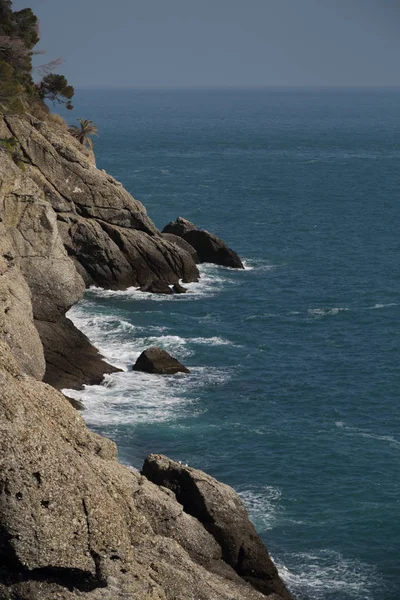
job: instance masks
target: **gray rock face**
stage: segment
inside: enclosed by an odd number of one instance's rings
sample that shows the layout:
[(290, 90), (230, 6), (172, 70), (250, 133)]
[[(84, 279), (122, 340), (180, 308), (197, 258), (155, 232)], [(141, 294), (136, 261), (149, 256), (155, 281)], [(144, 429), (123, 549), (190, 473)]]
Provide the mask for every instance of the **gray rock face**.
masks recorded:
[(168, 235), (168, 240), (173, 235), (180, 238), (194, 249), (193, 259), (197, 262), (204, 263), (206, 262), (228, 267), (241, 269), (245, 268), (237, 253), (230, 248), (219, 238), (213, 234), (205, 230), (200, 230), (192, 223), (179, 216), (176, 220), (164, 227), (163, 232), (164, 237)]
[(176, 359), (164, 350), (158, 347), (150, 347), (139, 356), (132, 370), (156, 374), (169, 375), (179, 373), (177, 372), (189, 373), (190, 371)]
[(248, 518), (246, 509), (241, 499), (232, 489), (202, 472), (182, 465), (160, 455), (150, 455), (145, 461), (142, 472), (150, 481), (173, 491), (185, 512), (196, 518), (214, 538), (220, 546), (223, 560), (240, 576), (266, 595), (276, 593), (286, 599), (292, 598), (279, 577), (275, 566), (269, 556), (268, 552)]
[(174, 234), (170, 233), (166, 233), (162, 232), (162, 237), (168, 241), (180, 247), (191, 255), (195, 263), (198, 264), (200, 261), (196, 251), (188, 242), (186, 242), (184, 238)]
[(3, 319), (10, 346), (20, 359), (20, 367), (27, 373), (41, 380), (45, 373), (45, 360), (47, 364), (45, 380), (50, 382), (56, 387), (79, 387), (85, 382), (99, 383), (105, 373), (117, 370), (102, 360), (98, 352), (64, 315), (67, 310), (83, 296), (85, 285), (74, 264), (65, 249), (58, 231), (56, 214), (51, 206), (45, 199), (42, 191), (30, 177), (15, 165), (5, 152), (0, 152), (0, 213), (2, 234), (0, 238), (0, 250), (3, 254), (3, 289), (8, 298)]
[(184, 239), (194, 247), (201, 262), (209, 262), (228, 267), (240, 269), (244, 269), (244, 265), (236, 252), (229, 248), (221, 239), (205, 230), (192, 230), (185, 234)]
[[(245, 581), (221, 559), (223, 551), (220, 544), (204, 525), (185, 508), (172, 491), (156, 485), (140, 474), (120, 465), (115, 459), (116, 449), (113, 443), (89, 431), (80, 416), (64, 396), (49, 386), (22, 375), (8, 345), (0, 340), (0, 420), (1, 426), (0, 449), (0, 598), (26, 600), (126, 600), (130, 599), (147, 600), (260, 600), (266, 597)], [(266, 595), (277, 600), (288, 599), (287, 595)]]
[[(84, 381), (98, 383), (104, 372), (111, 369), (64, 314), (81, 297), (86, 283), (111, 286), (177, 284), (180, 279), (196, 277), (197, 270), (190, 254), (176, 244), (163, 238), (149, 221), (142, 206), (131, 198), (115, 180), (97, 170), (79, 146), (62, 132), (56, 133), (44, 123), (16, 118), (5, 120), (0, 114), (0, 136), (17, 135), (27, 164), (25, 173), (16, 167), (6, 152), (0, 151), (0, 600), (234, 600), (288, 600), (284, 585), (281, 593), (261, 593), (259, 582), (266, 579), (257, 562), (261, 551), (241, 534), (250, 549), (236, 551), (239, 537), (230, 538), (222, 523), (224, 512), (216, 513), (208, 496), (207, 507), (221, 531), (212, 531), (200, 511), (195, 514), (186, 494), (159, 486), (117, 462), (115, 444), (89, 431), (82, 418), (64, 395), (39, 379), (58, 387), (77, 387)], [(235, 504), (239, 531), (242, 514)], [(195, 490), (192, 502), (197, 505), (200, 494)], [(146, 467), (160, 461), (150, 457)], [(255, 583), (250, 579), (249, 568), (255, 575)], [(196, 471), (196, 478), (208, 477)]]
[(165, 226), (162, 232), (164, 234), (172, 234), (179, 237), (184, 237), (187, 232), (192, 230), (196, 230), (197, 228), (193, 223), (179, 216), (176, 220), (171, 222)]
[(101, 383), (105, 374), (115, 373), (121, 370), (104, 361), (97, 349), (93, 346), (85, 335), (77, 329), (67, 317), (60, 317), (56, 322), (42, 321), (34, 321), (43, 344), (46, 363), (46, 369), (43, 380), (57, 389), (81, 389), (83, 381), (88, 385), (97, 385)]
[(132, 197), (116, 180), (95, 167), (81, 147), (68, 133), (54, 130), (48, 123), (16, 117), (4, 117), (3, 126), (18, 140), (27, 163), (27, 173), (43, 191), (61, 223), (60, 232), (67, 251), (80, 266), (78, 270), (87, 284), (93, 284), (108, 288), (121, 289), (131, 286), (139, 287), (160, 281), (167, 284), (173, 284), (181, 279), (188, 282), (198, 280), (199, 274), (191, 255), (163, 238), (149, 218), (143, 205)]

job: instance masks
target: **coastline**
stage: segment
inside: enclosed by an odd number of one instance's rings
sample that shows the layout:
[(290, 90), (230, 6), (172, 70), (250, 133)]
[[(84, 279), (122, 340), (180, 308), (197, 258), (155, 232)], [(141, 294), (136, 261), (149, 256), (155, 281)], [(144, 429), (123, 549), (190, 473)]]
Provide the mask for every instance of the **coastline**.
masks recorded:
[[(143, 205), (132, 198), (114, 178), (99, 170), (58, 122), (47, 123), (31, 117), (2, 117), (0, 132), (14, 137), (24, 154), (24, 169), (17, 168), (5, 151), (0, 150), (2, 193), (0, 282), (2, 286), (0, 364), (3, 391), (0, 404), (3, 427), (2, 471), (0, 485), (1, 532), (0, 551), (4, 564), (0, 571), (0, 596), (17, 595), (25, 600), (85, 597), (96, 600), (104, 593), (123, 599), (128, 593), (139, 599), (185, 598), (255, 600), (266, 596), (288, 600), (293, 598), (280, 578), (266, 548), (248, 518), (244, 505), (232, 489), (208, 476), (161, 456), (153, 455), (147, 476), (118, 464), (116, 444), (88, 430), (78, 412), (57, 389), (41, 381), (51, 381), (55, 387), (71, 381), (76, 388), (81, 381), (98, 382), (100, 370), (111, 370), (88, 340), (64, 315), (81, 299), (87, 286), (104, 283), (111, 290), (139, 287), (144, 291), (153, 288), (171, 292), (169, 287), (198, 281), (199, 272), (191, 254), (169, 239), (164, 239), (149, 218)], [(191, 234), (200, 239), (198, 252), (215, 253), (230, 261), (232, 252), (216, 237), (191, 225)], [(182, 483), (175, 488), (177, 473)]]

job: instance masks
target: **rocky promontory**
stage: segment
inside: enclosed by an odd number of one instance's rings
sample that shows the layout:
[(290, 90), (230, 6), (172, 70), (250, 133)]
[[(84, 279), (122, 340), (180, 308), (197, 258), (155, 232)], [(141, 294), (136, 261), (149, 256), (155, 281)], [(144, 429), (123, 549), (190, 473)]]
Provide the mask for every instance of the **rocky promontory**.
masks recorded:
[(91, 156), (59, 123), (27, 116), (0, 116), (0, 138), (14, 140), (22, 159), (17, 166), (7, 150), (0, 147), (0, 579), (0, 600), (131, 600), (262, 600), (287, 600), (291, 597), (249, 519), (243, 504), (233, 490), (205, 474), (155, 454), (147, 458), (141, 474), (118, 463), (115, 444), (88, 430), (80, 414), (56, 388), (78, 387), (85, 383), (99, 383), (104, 373), (114, 370), (64, 315), (83, 295), (90, 284), (119, 290), (130, 286), (155, 289), (197, 280), (196, 252), (157, 231), (141, 203), (131, 197), (118, 181), (96, 168)]

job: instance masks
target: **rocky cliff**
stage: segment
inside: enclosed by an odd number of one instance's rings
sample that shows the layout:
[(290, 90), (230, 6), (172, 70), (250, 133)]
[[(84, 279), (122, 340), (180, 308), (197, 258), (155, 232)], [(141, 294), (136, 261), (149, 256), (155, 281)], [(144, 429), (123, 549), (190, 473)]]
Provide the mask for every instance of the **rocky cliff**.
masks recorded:
[(78, 413), (56, 388), (79, 386), (84, 382), (99, 382), (104, 372), (113, 370), (65, 316), (66, 311), (82, 297), (86, 285), (116, 288), (164, 285), (196, 280), (198, 273), (192, 253), (157, 231), (142, 205), (131, 197), (115, 179), (97, 169), (87, 152), (59, 125), (27, 117), (0, 117), (0, 138), (15, 138), (21, 159), (17, 167), (6, 148), (0, 151), (0, 600), (94, 599), (223, 600), (287, 599), (291, 598), (248, 518), (240, 498), (229, 488), (202, 473), (159, 456), (148, 457), (141, 475), (117, 463), (115, 444), (89, 431)]

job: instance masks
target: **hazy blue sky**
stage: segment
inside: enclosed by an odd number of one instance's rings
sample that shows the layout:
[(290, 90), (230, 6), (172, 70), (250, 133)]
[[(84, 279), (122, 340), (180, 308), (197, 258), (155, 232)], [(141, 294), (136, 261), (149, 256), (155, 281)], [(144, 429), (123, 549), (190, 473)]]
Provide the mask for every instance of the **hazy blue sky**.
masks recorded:
[(15, 10), (29, 5), (41, 19), (41, 48), (46, 49), (48, 59), (62, 56), (66, 61), (60, 70), (77, 86), (131, 87), (322, 86), (400, 86), (400, 0), (113, 0), (14, 0)]

